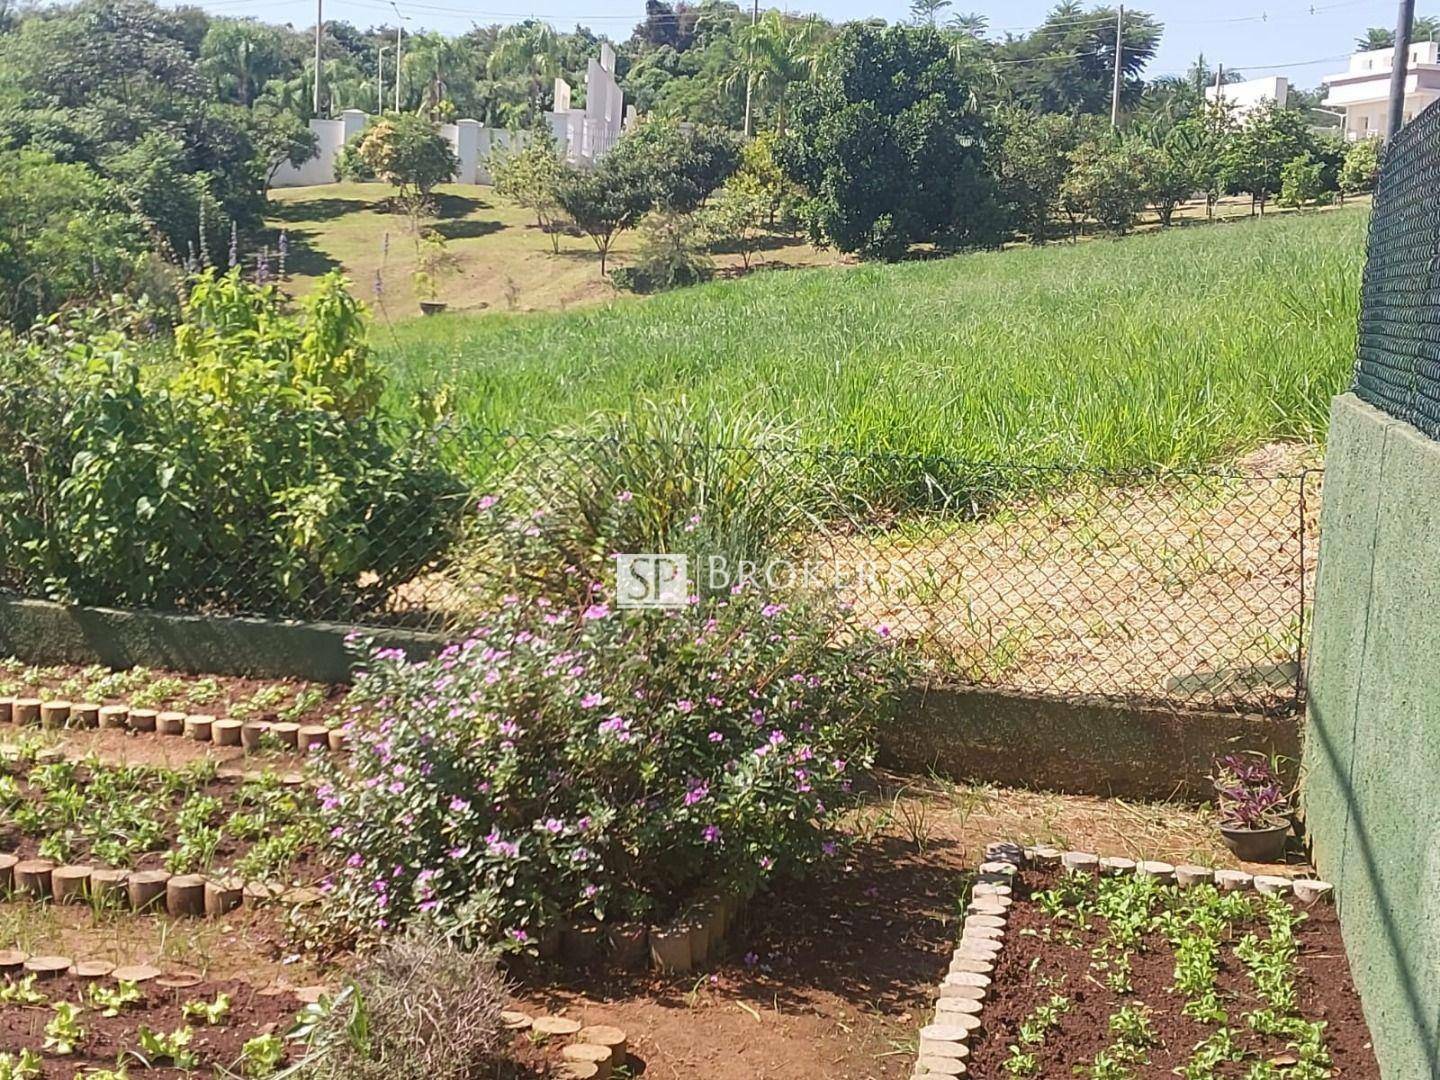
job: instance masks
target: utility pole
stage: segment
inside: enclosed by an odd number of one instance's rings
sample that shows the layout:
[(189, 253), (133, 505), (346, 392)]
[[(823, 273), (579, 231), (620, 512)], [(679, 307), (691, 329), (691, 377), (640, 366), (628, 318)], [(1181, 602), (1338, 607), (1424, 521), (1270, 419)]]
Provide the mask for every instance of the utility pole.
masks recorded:
[(321, 91), (321, 60), (323, 21), (323, 0), (317, 0), (317, 8), (314, 51), (315, 72), (313, 94), (313, 111), (316, 117), (320, 117)]
[(395, 64), (396, 70), (395, 74), (394, 107), (397, 114), (401, 109), (401, 74), (402, 70), (403, 32), (402, 22), (404, 18), (396, 5), (392, 0), (391, 5), (397, 17), (395, 52), (396, 58)]
[(376, 83), (377, 97), (377, 114), (383, 114), (384, 108), (384, 89), (383, 60), (385, 52), (389, 50), (389, 46), (383, 44), (378, 47), (377, 54), (377, 79)]
[(1120, 96), (1122, 77), (1123, 43), (1124, 9), (1123, 4), (1117, 8), (1116, 35), (1114, 62), (1114, 73), (1112, 93), (1112, 111), (1111, 115), (1112, 129), (1118, 128), (1120, 109)]
[(1389, 108), (1386, 139), (1393, 139), (1403, 126), (1409, 53), (1415, 5), (1414, 0), (1400, 0), (1390, 87)]
[(753, 73), (753, 39), (754, 29), (758, 23), (758, 6), (759, 0), (752, 0), (752, 40), (747, 46), (745, 100), (744, 123), (744, 135), (747, 140), (752, 134), (752, 95)]

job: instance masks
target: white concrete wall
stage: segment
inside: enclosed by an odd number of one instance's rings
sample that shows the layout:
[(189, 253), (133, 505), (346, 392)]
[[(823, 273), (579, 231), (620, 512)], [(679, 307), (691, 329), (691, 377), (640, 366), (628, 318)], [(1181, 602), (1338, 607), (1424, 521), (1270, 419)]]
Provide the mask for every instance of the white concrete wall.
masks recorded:
[(272, 187), (287, 187), (310, 186), (336, 182), (335, 163), (340, 151), (351, 138), (367, 126), (368, 118), (361, 110), (345, 110), (339, 120), (315, 119), (309, 120), (309, 128), (317, 135), (318, 150), (316, 155), (305, 162), (297, 169), (287, 163), (280, 166), (272, 181)]
[[(587, 66), (586, 103), (584, 109), (571, 108), (571, 87), (560, 78), (555, 81), (556, 110), (545, 114), (565, 159), (576, 164), (592, 164), (612, 147), (624, 127), (626, 116), (623, 95), (614, 77), (615, 53), (609, 44), (602, 44), (600, 59), (591, 59)], [(320, 144), (317, 154), (297, 169), (283, 164), (271, 184), (275, 187), (311, 186), (335, 183), (335, 161), (346, 142), (368, 125), (370, 118), (362, 110), (345, 110), (340, 120), (314, 119), (309, 122)], [(459, 183), (486, 184), (493, 182), (486, 163), (495, 148), (519, 149), (529, 136), (503, 129), (482, 127), (475, 119), (459, 119), (456, 123), (439, 125), (439, 132), (450, 144), (460, 163), (455, 178)]]
[(1207, 101), (1213, 102), (1219, 99), (1232, 106), (1238, 116), (1242, 117), (1269, 100), (1283, 107), (1287, 104), (1289, 87), (1288, 78), (1281, 76), (1267, 76), (1261, 78), (1209, 87), (1204, 91)]

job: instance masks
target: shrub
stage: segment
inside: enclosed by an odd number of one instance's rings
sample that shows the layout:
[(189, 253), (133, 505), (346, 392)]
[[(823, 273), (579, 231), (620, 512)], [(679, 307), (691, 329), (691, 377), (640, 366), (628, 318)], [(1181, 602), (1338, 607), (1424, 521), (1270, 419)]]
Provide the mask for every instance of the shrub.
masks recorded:
[(681, 609), (616, 611), (597, 585), (571, 603), (542, 594), (504, 597), (468, 638), (427, 662), (411, 664), (389, 651), (374, 652), (352, 695), (353, 758), (343, 769), (329, 765), (319, 797), (342, 867), (326, 886), (330, 912), (356, 932), (391, 929), (422, 915), (453, 933), (522, 950), (565, 919), (665, 918), (701, 886), (753, 887), (774, 874), (804, 874), (836, 850), (832, 827), (871, 752), (871, 728), (894, 694), (893, 665), (880, 635), (854, 626), (831, 605), (796, 596), (783, 603), (752, 587)]
[(393, 940), (371, 953), (336, 1000), (302, 1014), (309, 1028), (309, 1051), (296, 1068), (297, 1075), (315, 1080), (463, 1080), (487, 1074), (507, 1041), (500, 1017), (506, 989), (491, 954), (464, 951), (434, 935), (411, 935)]
[(1382, 143), (1377, 137), (1354, 142), (1347, 147), (1339, 176), (1339, 186), (1347, 195), (1372, 191), (1378, 181), (1382, 150)]
[(532, 132), (524, 146), (517, 150), (498, 147), (491, 155), (488, 166), (493, 178), (496, 193), (511, 199), (535, 214), (537, 227), (549, 236), (553, 252), (559, 254), (562, 214), (557, 195), (562, 166), (553, 132), (547, 128), (542, 131)]
[(704, 250), (705, 221), (697, 215), (658, 209), (645, 217), (642, 224), (640, 249), (634, 266), (615, 270), (611, 277), (616, 285), (640, 293), (651, 293), (697, 284), (710, 279), (714, 272), (713, 262)]
[(792, 126), (780, 148), (780, 161), (790, 179), (809, 191), (802, 209), (813, 239), (842, 250), (885, 259), (902, 258), (913, 244), (930, 241), (944, 246), (993, 242), (998, 204), (996, 183), (984, 156), (988, 125), (974, 103), (973, 88), (957, 70), (950, 44), (935, 29), (886, 28), (852, 23), (829, 45), (819, 78), (798, 88)]
[(197, 283), (172, 343), (143, 336), (143, 325), (80, 314), (28, 339), (0, 340), (0, 578), (9, 586), (64, 602), (338, 617), (381, 604), (393, 588), (441, 559), (453, 531), (458, 488), (449, 475), (431, 463), (417, 432), (392, 426), (377, 411), (382, 383), (368, 362), (362, 312), (337, 275), (320, 282), (297, 317), (284, 314), (275, 290), (246, 285), (235, 271), (220, 279), (208, 273)]
[(1147, 200), (1143, 182), (1145, 164), (1141, 148), (1108, 135), (1080, 144), (1071, 155), (1071, 168), (1061, 188), (1062, 203), (1072, 218), (1087, 217), (1106, 230), (1121, 233), (1127, 232)]
[(1300, 155), (1285, 164), (1281, 171), (1281, 188), (1278, 200), (1282, 205), (1296, 208), (1317, 202), (1326, 194), (1323, 181), (1323, 163), (1306, 155)]
[(435, 186), (453, 178), (458, 169), (458, 162), (448, 143), (429, 120), (414, 114), (395, 114), (380, 119), (353, 140), (353, 153), (346, 154), (336, 165), (344, 179), (364, 179), (371, 176), (396, 187), (398, 200), (412, 217), (418, 214)]

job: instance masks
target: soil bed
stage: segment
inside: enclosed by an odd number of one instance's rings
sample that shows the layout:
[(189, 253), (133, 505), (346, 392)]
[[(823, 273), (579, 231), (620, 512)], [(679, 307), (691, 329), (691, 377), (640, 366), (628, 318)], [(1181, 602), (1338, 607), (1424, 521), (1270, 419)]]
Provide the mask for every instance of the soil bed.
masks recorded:
[[(1188, 998), (1176, 989), (1177, 951), (1159, 929), (1147, 929), (1131, 952), (1130, 992), (1118, 993), (1107, 984), (1106, 969), (1091, 966), (1094, 953), (1109, 936), (1108, 920), (1095, 913), (1082, 923), (1049, 915), (1034, 897), (1061, 881), (1059, 872), (1030, 870), (1017, 875), (1005, 944), (993, 977), (992, 996), (983, 1009), (984, 1033), (972, 1043), (970, 1075), (991, 1080), (1006, 1080), (1018, 1076), (1053, 1077), (1087, 1075), (1097, 1056), (1115, 1048), (1117, 1037), (1109, 1021), (1125, 1005), (1147, 1010), (1156, 1041), (1147, 1047), (1148, 1062), (1130, 1062), (1126, 1070), (1102, 1075), (1149, 1080), (1183, 1075), (1199, 1044), (1227, 1025), (1245, 1057), (1216, 1064), (1204, 1076), (1239, 1078), (1258, 1063), (1271, 1063), (1277, 1077), (1289, 1076), (1297, 1061), (1293, 1040), (1281, 1034), (1261, 1035), (1246, 1021), (1250, 1014), (1268, 1009), (1246, 965), (1236, 954), (1235, 945), (1249, 934), (1263, 944), (1271, 939), (1261, 897), (1249, 893), (1253, 915), (1234, 921), (1221, 936), (1214, 988), (1229, 1020), (1225, 1025), (1195, 1019), (1182, 1012)], [(1307, 1022), (1324, 1022), (1323, 1044), (1331, 1059), (1329, 1075), (1354, 1080), (1378, 1080), (1380, 1075), (1358, 995), (1354, 989), (1334, 908), (1328, 904), (1300, 905), (1289, 902), (1306, 916), (1293, 930), (1299, 950), (1294, 963), (1295, 1012)], [(1059, 995), (1068, 1000), (1067, 1008), (1039, 1042), (1023, 1040), (1020, 1026)], [(1034, 1057), (1033, 1071), (1017, 1071), (1008, 1066), (1013, 1047)]]
[[(274, 776), (242, 781), (197, 766), (179, 770), (76, 764), (41, 766), (7, 761), (0, 770), (0, 851), (24, 859), (47, 858), (57, 862), (90, 863), (122, 869), (161, 869), (189, 873), (250, 869), (252, 880), (280, 880), (311, 885), (326, 873), (313, 820), (313, 794), (307, 786), (285, 784)], [(84, 800), (79, 815), (67, 807), (71, 799)], [(204, 806), (203, 825), (195, 812)], [(31, 781), (41, 777), (54, 777), (39, 784)]]

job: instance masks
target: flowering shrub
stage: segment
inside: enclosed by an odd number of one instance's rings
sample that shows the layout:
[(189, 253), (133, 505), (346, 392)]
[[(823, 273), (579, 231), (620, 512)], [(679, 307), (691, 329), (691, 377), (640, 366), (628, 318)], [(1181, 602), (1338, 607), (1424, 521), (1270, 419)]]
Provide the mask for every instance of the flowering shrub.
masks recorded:
[(570, 919), (664, 918), (701, 885), (752, 886), (772, 874), (802, 874), (836, 850), (832, 826), (871, 755), (871, 726), (894, 696), (896, 667), (880, 634), (858, 632), (833, 605), (779, 601), (749, 589), (679, 610), (614, 611), (597, 588), (577, 606), (552, 597), (506, 597), (469, 637), (428, 662), (410, 663), (391, 650), (374, 651), (352, 695), (352, 759), (342, 768), (331, 766), (321, 789), (322, 810), (342, 864), (326, 888), (333, 907), (355, 930), (392, 928), (422, 914), (469, 938), (528, 948), (540, 931)]

